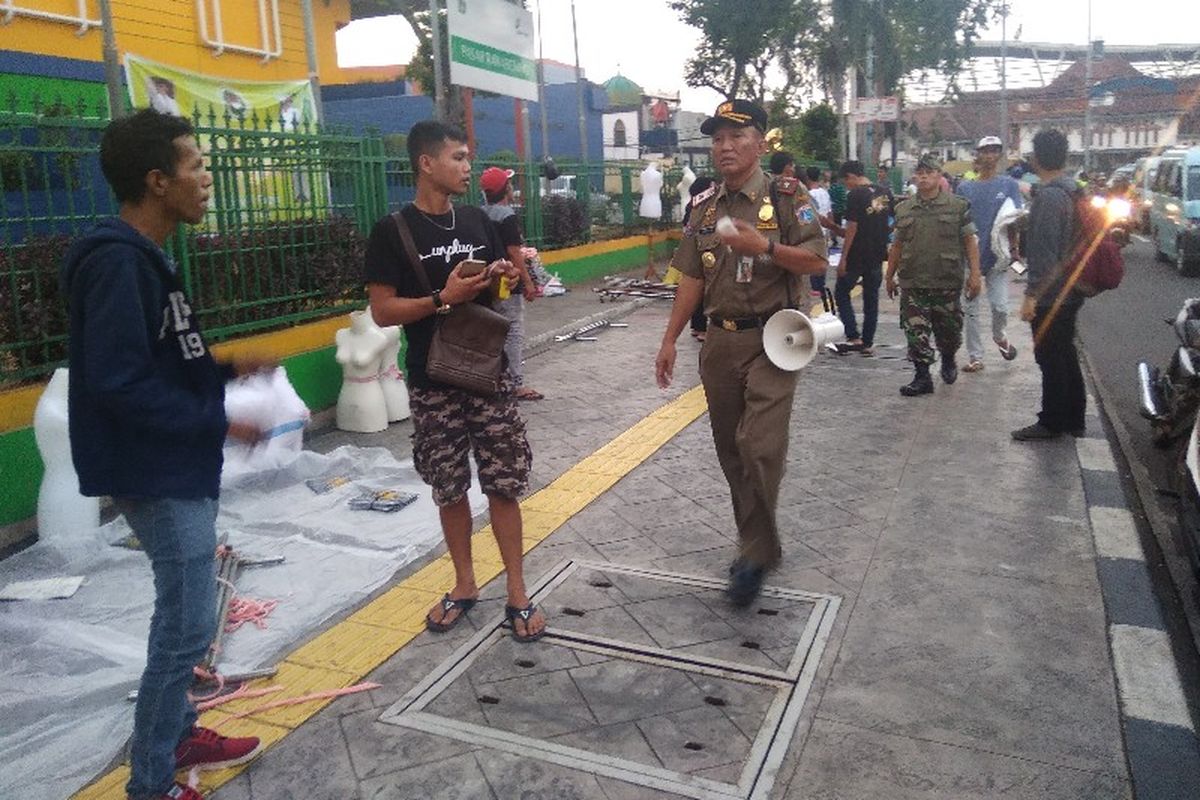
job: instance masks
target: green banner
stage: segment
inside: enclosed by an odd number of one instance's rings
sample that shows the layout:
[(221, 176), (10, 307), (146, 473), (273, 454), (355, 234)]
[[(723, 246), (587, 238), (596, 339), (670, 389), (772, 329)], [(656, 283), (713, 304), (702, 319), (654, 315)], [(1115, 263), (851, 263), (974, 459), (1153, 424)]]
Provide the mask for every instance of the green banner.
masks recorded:
[(462, 64), (516, 79), (528, 81), (536, 81), (536, 66), (533, 60), (458, 36), (451, 36), (451, 60)]

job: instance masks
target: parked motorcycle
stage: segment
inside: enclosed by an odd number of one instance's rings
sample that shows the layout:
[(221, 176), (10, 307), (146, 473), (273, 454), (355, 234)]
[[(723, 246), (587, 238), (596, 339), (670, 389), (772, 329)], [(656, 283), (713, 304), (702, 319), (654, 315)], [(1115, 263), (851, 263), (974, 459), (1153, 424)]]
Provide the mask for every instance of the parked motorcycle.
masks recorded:
[(1151, 422), (1153, 444), (1166, 449), (1177, 442), (1192, 430), (1200, 403), (1200, 298), (1192, 298), (1185, 301), (1175, 320), (1167, 322), (1173, 325), (1179, 344), (1166, 370), (1162, 371), (1144, 361), (1137, 365), (1141, 399), (1140, 414)]
[(1177, 518), (1184, 545), (1184, 549), (1196, 575), (1200, 577), (1200, 416), (1196, 417), (1189, 436), (1178, 454), (1173, 477), (1174, 488), (1177, 496)]

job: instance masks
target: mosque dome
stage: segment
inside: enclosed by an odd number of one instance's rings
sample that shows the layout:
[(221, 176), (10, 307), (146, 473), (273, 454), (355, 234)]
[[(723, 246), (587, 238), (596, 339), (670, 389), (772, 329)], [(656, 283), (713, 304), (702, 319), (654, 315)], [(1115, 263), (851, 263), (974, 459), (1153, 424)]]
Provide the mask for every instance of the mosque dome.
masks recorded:
[(614, 107), (631, 106), (640, 106), (644, 90), (637, 84), (619, 73), (604, 82), (603, 86), (607, 93), (609, 105)]

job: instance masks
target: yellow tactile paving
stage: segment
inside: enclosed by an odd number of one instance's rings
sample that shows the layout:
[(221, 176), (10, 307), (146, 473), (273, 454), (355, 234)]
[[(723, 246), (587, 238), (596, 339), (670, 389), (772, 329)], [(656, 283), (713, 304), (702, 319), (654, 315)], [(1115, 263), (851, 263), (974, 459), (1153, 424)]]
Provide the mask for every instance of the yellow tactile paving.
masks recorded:
[[(280, 684), (285, 689), (275, 695), (230, 703), (203, 715), (200, 722), (230, 735), (260, 735), (265, 747), (277, 742), (332, 701), (322, 700), (272, 710), (230, 722), (229, 716), (272, 701), (345, 687), (360, 681), (423, 630), (423, 619), (429, 609), (454, 581), (453, 564), (444, 554), (286, 657), (274, 677), (254, 682), (254, 688)], [(526, 552), (597, 498), (707, 410), (702, 388), (697, 386), (651, 414), (577, 464), (546, 487), (521, 502)], [(503, 570), (490, 524), (473, 535), (473, 551), (477, 581), (483, 586)], [(123, 800), (129, 767), (121, 765), (74, 795), (73, 800)], [(245, 766), (207, 774), (201, 784), (206, 793), (219, 787), (237, 775)]]
[(348, 621), (384, 628), (394, 631), (416, 634), (424, 630), (424, 619), (429, 609), (441, 598), (441, 594), (412, 588), (401, 584), (388, 591), (349, 617)]
[(389, 658), (412, 637), (400, 633), (350, 620), (346, 620), (328, 629), (288, 656), (287, 662), (356, 675), (364, 675)]

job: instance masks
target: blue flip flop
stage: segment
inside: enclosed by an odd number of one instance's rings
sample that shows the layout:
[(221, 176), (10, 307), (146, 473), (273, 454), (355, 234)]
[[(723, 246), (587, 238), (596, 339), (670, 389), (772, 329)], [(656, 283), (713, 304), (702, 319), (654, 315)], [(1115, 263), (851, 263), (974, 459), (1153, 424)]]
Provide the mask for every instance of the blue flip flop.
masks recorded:
[(536, 633), (522, 635), (518, 633), (514, 621), (519, 618), (527, 625), (537, 609), (531, 601), (526, 607), (520, 608), (512, 606), (506, 606), (505, 611), (506, 618), (512, 628), (512, 635), (515, 640), (522, 643), (530, 643), (538, 640), (545, 634), (546, 627)]
[(477, 602), (477, 598), (452, 599), (447, 592), (441, 601), (442, 619), (453, 610), (458, 609), (459, 613), (449, 622), (435, 622), (428, 614), (425, 621), (426, 627), (429, 631), (440, 633), (447, 632), (457, 625)]

